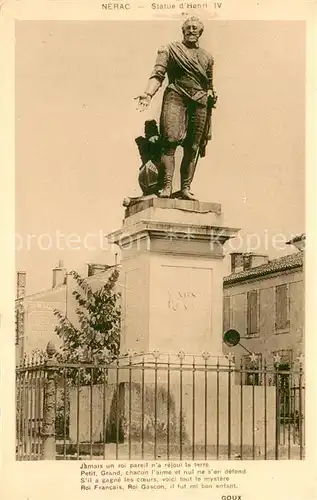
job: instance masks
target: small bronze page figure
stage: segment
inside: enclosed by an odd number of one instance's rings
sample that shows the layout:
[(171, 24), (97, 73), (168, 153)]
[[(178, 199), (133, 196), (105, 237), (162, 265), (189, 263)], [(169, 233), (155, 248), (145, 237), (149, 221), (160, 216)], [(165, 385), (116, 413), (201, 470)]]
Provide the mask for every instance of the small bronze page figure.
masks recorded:
[[(160, 140), (161, 154), (162, 184), (156, 193), (162, 198), (177, 197), (188, 200), (195, 200), (191, 190), (191, 186), (199, 156), (204, 157), (206, 145), (211, 136), (211, 113), (215, 105), (217, 97), (213, 87), (213, 57), (205, 50), (199, 47), (199, 41), (204, 29), (202, 22), (196, 17), (190, 17), (182, 25), (183, 40), (179, 42), (172, 42), (162, 47), (158, 51), (156, 62), (144, 93), (138, 96), (138, 109), (142, 111), (148, 107), (152, 98), (161, 86), (167, 74), (168, 84), (165, 90), (162, 104), (160, 122)], [(175, 165), (175, 150), (180, 144), (183, 148), (183, 156), (180, 168), (181, 180), (181, 188), (179, 192), (172, 194), (172, 184)]]
[(162, 174), (163, 172), (161, 164), (161, 147), (159, 133), (156, 121), (154, 120), (146, 120), (144, 128), (144, 137), (140, 136), (135, 139), (139, 152), (142, 163), (139, 173), (139, 184), (142, 190), (144, 196), (153, 195), (158, 193), (162, 187)]

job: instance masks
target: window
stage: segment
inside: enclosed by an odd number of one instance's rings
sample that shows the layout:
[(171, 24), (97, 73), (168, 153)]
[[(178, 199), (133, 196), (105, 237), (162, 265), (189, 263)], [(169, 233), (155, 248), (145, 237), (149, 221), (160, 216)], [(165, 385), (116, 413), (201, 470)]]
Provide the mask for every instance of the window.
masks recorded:
[[(290, 372), (292, 368), (293, 358), (293, 352), (290, 348), (286, 350), (281, 350), (272, 352), (273, 359), (274, 361), (274, 367), (275, 365), (277, 371), (288, 372)], [(288, 377), (291, 375), (286, 373), (284, 377)], [(284, 375), (279, 375), (279, 381), (283, 376)], [(275, 362), (276, 358), (278, 358), (278, 363)], [(275, 384), (275, 379), (274, 381), (274, 386)]]
[(243, 373), (244, 385), (251, 385), (257, 386), (261, 385), (261, 373), (257, 372), (262, 369), (262, 354), (256, 354), (253, 361), (250, 355), (244, 355), (242, 359), (242, 363), (243, 371), (248, 373)]
[(253, 335), (257, 333), (258, 333), (258, 294), (257, 290), (254, 290), (247, 293), (247, 334), (249, 335)]
[(289, 307), (288, 292), (288, 288), (287, 284), (283, 284), (276, 287), (276, 298), (275, 303), (276, 319), (275, 326), (276, 330), (284, 330), (289, 328)]
[(272, 353), (273, 357), (273, 358), (277, 356), (279, 357), (279, 365), (278, 363), (279, 370), (290, 370), (292, 366), (293, 356), (293, 351), (290, 349), (286, 349), (284, 350), (275, 351)]
[(223, 332), (226, 332), (229, 328), (230, 330), (230, 320), (231, 306), (231, 297), (229, 296), (225, 296), (223, 300)]
[(294, 397), (295, 393), (292, 393), (292, 386), (294, 383), (292, 372), (293, 351), (289, 349), (290, 350), (282, 350), (273, 352), (274, 357), (279, 356), (279, 362), (277, 366), (276, 364), (277, 371), (282, 372), (275, 377), (274, 384), (275, 386), (277, 380), (279, 392), (279, 401), (278, 399), (280, 421), (281, 423), (285, 422), (287, 423), (289, 417), (291, 416), (292, 408), (294, 405)]

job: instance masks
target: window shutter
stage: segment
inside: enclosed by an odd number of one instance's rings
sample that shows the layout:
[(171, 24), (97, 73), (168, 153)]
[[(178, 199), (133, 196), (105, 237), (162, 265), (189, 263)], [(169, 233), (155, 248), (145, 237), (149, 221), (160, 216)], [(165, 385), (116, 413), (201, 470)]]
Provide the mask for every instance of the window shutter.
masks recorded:
[(225, 296), (223, 300), (223, 331), (226, 332), (230, 327), (230, 296)]
[(276, 287), (276, 329), (283, 329), (287, 328), (288, 324), (288, 305), (287, 286), (285, 283), (284, 285), (280, 285)]
[(256, 290), (252, 291), (248, 292), (247, 299), (247, 316), (248, 314), (247, 330), (248, 334), (258, 333), (258, 295)]

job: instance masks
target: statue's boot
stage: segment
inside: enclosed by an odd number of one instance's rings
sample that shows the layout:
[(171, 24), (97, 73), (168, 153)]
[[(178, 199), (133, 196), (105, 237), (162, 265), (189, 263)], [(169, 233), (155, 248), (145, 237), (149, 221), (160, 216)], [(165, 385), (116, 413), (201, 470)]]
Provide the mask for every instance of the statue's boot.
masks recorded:
[(161, 191), (159, 193), (159, 197), (164, 198), (168, 198), (171, 196), (172, 192), (172, 183), (175, 166), (175, 157), (171, 155), (163, 155), (162, 157), (163, 171), (163, 187)]
[(185, 156), (182, 161), (181, 170), (181, 198), (187, 200), (191, 200), (195, 201), (196, 199), (193, 194), (190, 190), (192, 181), (195, 173), (196, 167), (196, 163), (195, 158), (189, 161)]

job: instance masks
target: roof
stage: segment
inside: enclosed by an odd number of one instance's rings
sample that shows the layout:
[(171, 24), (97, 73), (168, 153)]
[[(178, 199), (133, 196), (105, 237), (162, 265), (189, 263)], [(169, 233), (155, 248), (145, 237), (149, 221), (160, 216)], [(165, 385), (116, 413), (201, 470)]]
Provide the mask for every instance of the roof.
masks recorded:
[(298, 235), (293, 238), (286, 243), (287, 244), (292, 244), (297, 242), (302, 241), (306, 239), (305, 233), (300, 234), (302, 235)]
[(284, 271), (298, 268), (302, 268), (303, 264), (303, 252), (297, 252), (279, 258), (268, 261), (268, 263), (237, 273), (233, 273), (228, 276), (224, 278), (223, 285), (227, 285), (239, 282), (272, 274)]
[[(23, 296), (15, 299), (15, 302), (22, 302), (26, 300), (32, 300), (37, 298), (44, 297), (48, 294), (55, 294), (61, 290), (66, 289), (68, 283), (64, 282), (64, 283), (48, 289), (41, 290), (41, 291), (28, 294), (27, 293)], [(98, 272), (90, 276), (81, 276), (89, 283), (108, 274), (116, 267), (120, 267), (120, 265), (109, 265), (104, 271)]]

